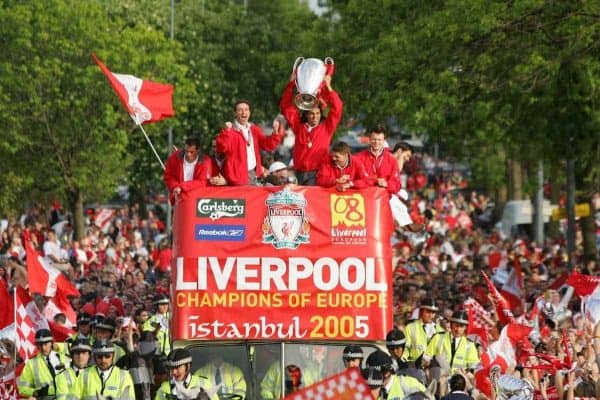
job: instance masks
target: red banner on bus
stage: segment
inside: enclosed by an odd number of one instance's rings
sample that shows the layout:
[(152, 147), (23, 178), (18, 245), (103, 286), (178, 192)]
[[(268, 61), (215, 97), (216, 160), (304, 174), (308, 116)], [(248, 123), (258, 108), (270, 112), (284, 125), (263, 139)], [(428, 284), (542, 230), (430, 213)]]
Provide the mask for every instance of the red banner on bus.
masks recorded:
[(229, 340), (252, 339), (288, 340), (384, 340), (386, 332), (392, 328), (392, 273), (390, 240), (393, 224), (386, 191), (378, 188), (342, 193), (316, 187), (243, 187), (203, 188), (189, 193), (176, 205), (173, 226), (174, 243), (173, 280), (173, 340), (198, 339)]

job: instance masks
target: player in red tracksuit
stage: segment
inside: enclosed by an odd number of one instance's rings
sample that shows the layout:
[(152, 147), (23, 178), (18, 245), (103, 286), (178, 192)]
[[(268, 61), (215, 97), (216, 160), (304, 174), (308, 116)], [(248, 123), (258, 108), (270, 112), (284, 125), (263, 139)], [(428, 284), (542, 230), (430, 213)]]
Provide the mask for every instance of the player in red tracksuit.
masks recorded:
[(349, 189), (360, 189), (368, 186), (368, 175), (362, 163), (355, 157), (351, 155), (351, 150), (347, 143), (343, 142), (336, 142), (332, 148), (331, 153), (331, 158), (328, 162), (323, 162), (317, 173), (316, 180), (317, 185), (324, 187), (334, 187), (339, 191), (345, 191)]
[(386, 188), (391, 196), (397, 194), (401, 186), (399, 176), (397, 159), (393, 156), (389, 150), (384, 147), (385, 143), (385, 130), (383, 126), (379, 125), (370, 130), (370, 148), (363, 151), (355, 156), (364, 166), (369, 176), (368, 181), (370, 186), (376, 186)]
[(283, 128), (277, 119), (273, 124), (273, 134), (267, 137), (259, 126), (249, 122), (251, 111), (249, 101), (241, 100), (234, 104), (235, 118), (234, 124), (228, 122), (216, 138), (216, 154), (224, 159), (221, 168), (221, 173), (226, 180), (228, 185), (234, 186), (241, 185), (256, 185), (257, 177), (263, 176), (263, 170), (260, 150), (273, 151), (279, 144), (283, 135)]
[(292, 79), (285, 89), (280, 102), (281, 111), (295, 135), (295, 144), (293, 150), (293, 165), (299, 185), (314, 185), (317, 170), (327, 160), (331, 140), (340, 121), (342, 115), (343, 103), (336, 91), (331, 88), (331, 76), (327, 75), (324, 79), (325, 84), (321, 90), (320, 97), (325, 104), (329, 104), (330, 108), (326, 118), (322, 121), (321, 117), (324, 105), (322, 104), (309, 111), (299, 111), (293, 103), (293, 97), (294, 79)]
[(208, 185), (220, 185), (224, 184), (224, 180), (219, 175), (219, 168), (210, 156), (202, 154), (199, 140), (195, 137), (191, 137), (186, 140), (184, 149), (178, 150), (172, 153), (167, 160), (165, 169), (163, 179), (169, 191), (171, 204), (174, 204), (175, 198), (183, 192), (186, 192), (199, 187), (204, 187)]

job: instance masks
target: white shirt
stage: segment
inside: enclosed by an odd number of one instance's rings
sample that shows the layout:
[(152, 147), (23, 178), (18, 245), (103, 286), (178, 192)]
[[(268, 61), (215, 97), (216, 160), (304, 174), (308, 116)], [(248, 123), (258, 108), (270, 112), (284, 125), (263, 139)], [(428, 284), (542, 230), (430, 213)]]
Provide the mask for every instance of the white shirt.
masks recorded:
[(198, 158), (197, 158), (192, 162), (188, 162), (184, 156), (183, 165), (183, 178), (184, 182), (191, 181), (193, 180), (195, 167), (198, 160)]
[(240, 131), (246, 142), (247, 158), (247, 165), (248, 171), (254, 170), (256, 167), (256, 157), (254, 149), (253, 140), (252, 134), (250, 128), (250, 124), (243, 126), (236, 120), (234, 123), (236, 130)]

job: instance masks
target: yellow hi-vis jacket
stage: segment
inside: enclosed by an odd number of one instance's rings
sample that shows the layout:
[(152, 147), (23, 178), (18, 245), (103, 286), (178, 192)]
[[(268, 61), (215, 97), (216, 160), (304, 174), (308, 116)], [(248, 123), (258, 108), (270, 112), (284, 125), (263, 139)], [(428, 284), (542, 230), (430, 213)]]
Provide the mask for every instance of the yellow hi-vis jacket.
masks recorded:
[(416, 379), (412, 377), (406, 376), (402, 376), (394, 375), (391, 377), (392, 383), (390, 389), (387, 395), (387, 400), (402, 400), (411, 394), (418, 392), (425, 392), (426, 390), (425, 386)]
[[(270, 366), (260, 384), (260, 388), (261, 398), (264, 400), (270, 400), (272, 399), (277, 400), (284, 396), (281, 395), (281, 373), (280, 362), (276, 361)], [(322, 380), (323, 378), (317, 365), (311, 364), (304, 367), (300, 367), (302, 378), (301, 376), (302, 387), (306, 387)]]
[(157, 346), (160, 352), (165, 355), (169, 354), (171, 350), (171, 345), (169, 337), (169, 327), (164, 325), (164, 320), (169, 321), (169, 314), (167, 313), (164, 317), (157, 314), (154, 314), (143, 323), (142, 328), (143, 331), (155, 331), (154, 323), (159, 323), (161, 326), (156, 335), (157, 342)]
[[(56, 391), (55, 382), (55, 378), (51, 372), (46, 359), (40, 352), (37, 355), (27, 361), (20, 377), (18, 378), (17, 385), (20, 396), (25, 397), (32, 397), (36, 391), (47, 385), (48, 387), (47, 396), (54, 396)], [(54, 363), (56, 358), (66, 369), (69, 365), (65, 356), (52, 350), (49, 356)], [(56, 371), (55, 375), (59, 373), (61, 371)]]
[[(56, 376), (55, 380), (56, 384), (56, 400), (74, 400), (78, 398), (73, 393), (75, 384), (78, 374), (73, 367), (72, 367), (65, 370)], [(79, 370), (80, 374), (84, 370)]]
[(424, 355), (424, 359), (430, 360), (435, 356), (444, 358), (451, 368), (450, 374), (455, 374), (460, 369), (464, 370), (476, 368), (480, 362), (479, 355), (475, 343), (470, 340), (465, 336), (461, 336), (456, 343), (454, 354), (452, 354), (451, 341), (454, 340), (451, 333), (448, 332), (434, 335), (430, 341)]
[(97, 366), (92, 366), (80, 372), (74, 385), (73, 393), (76, 398), (83, 400), (96, 400), (98, 395), (108, 397), (108, 396), (122, 400), (135, 400), (135, 391), (132, 379), (128, 371), (113, 366), (108, 377), (104, 383), (103, 383)]
[[(245, 398), (247, 385), (242, 371), (240, 368), (229, 363), (223, 362), (220, 368), (221, 373), (221, 393), (230, 394), (237, 394)], [(216, 373), (216, 365), (212, 363), (208, 363), (197, 370), (194, 375), (200, 378), (201, 385), (204, 389), (215, 388), (217, 385), (215, 381)], [(211, 396), (211, 400), (218, 400), (218, 394), (216, 393)]]
[[(155, 396), (155, 400), (165, 400), (170, 396), (168, 395), (173, 395), (177, 396), (175, 385), (171, 383), (171, 379), (163, 382), (157, 391)], [(189, 382), (185, 388), (190, 390), (201, 387), (207, 389), (201, 385), (200, 379), (196, 376), (190, 374), (190, 378), (191, 378)]]
[[(408, 361), (416, 361), (425, 352), (428, 343), (430, 339), (427, 335), (424, 325), (420, 318), (406, 325), (404, 331), (406, 339), (404, 354)], [(439, 324), (435, 324), (435, 333), (444, 332), (443, 328)]]

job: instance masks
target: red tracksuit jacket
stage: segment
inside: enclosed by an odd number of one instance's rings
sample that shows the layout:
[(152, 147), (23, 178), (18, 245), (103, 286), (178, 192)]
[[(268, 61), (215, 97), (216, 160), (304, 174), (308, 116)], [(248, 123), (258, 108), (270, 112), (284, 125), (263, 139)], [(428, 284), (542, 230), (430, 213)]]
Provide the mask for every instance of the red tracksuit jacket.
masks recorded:
[(320, 94), (323, 100), (330, 105), (330, 110), (326, 118), (309, 132), (306, 123), (301, 122), (301, 116), (299, 111), (293, 103), (293, 89), (296, 83), (290, 82), (284, 91), (280, 103), (280, 108), (288, 123), (295, 135), (295, 143), (293, 151), (293, 165), (295, 170), (306, 172), (307, 171), (317, 171), (322, 163), (326, 162), (328, 155), (331, 140), (340, 121), (342, 115), (343, 103), (336, 91), (329, 91), (327, 87), (323, 87)]

